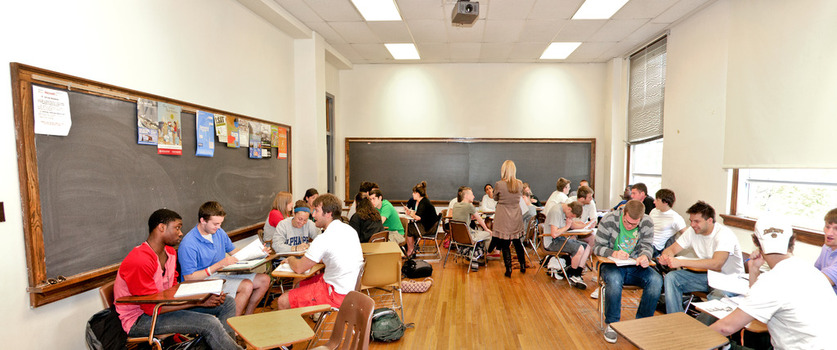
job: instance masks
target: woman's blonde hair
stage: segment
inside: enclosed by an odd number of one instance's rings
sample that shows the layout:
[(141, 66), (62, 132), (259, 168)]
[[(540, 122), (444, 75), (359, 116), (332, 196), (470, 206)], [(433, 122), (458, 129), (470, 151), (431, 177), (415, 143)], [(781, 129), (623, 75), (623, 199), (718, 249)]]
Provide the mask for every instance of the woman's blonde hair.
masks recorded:
[(290, 213), (287, 209), (288, 204), (293, 202), (291, 193), (283, 191), (276, 194), (271, 209), (280, 211), (284, 217), (288, 217)]
[(515, 163), (511, 160), (506, 160), (502, 165), (501, 170), (501, 174), (502, 180), (507, 183), (507, 188), (510, 193), (516, 193), (520, 192), (522, 185), (521, 181), (516, 178), (516, 168)]

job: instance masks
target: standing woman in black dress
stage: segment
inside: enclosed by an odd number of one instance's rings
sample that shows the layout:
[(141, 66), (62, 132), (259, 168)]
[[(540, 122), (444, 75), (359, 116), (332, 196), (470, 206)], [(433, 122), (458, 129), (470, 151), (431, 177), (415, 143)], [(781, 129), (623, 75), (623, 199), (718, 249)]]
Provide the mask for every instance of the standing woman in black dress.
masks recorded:
[[(509, 244), (514, 243), (520, 265), (520, 272), (524, 274), (526, 269), (525, 252), (520, 239), (523, 232), (523, 223), (520, 202), (523, 190), (523, 183), (516, 178), (516, 167), (513, 161), (507, 159), (501, 166), (501, 180), (496, 182), (494, 186), (494, 198), (497, 202), (492, 233), (491, 245), (501, 249), (505, 267), (505, 276), (510, 278), (512, 268), (510, 248)], [(491, 246), (488, 251), (492, 250)]]

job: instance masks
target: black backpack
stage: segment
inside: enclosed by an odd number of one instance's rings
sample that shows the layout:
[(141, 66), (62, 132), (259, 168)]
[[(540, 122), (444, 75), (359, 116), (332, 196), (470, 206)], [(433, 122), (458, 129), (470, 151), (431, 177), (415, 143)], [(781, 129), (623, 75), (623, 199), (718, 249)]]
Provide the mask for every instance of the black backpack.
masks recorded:
[(407, 328), (394, 310), (387, 308), (378, 308), (373, 311), (371, 329), (371, 337), (373, 341), (390, 342), (398, 340), (402, 337), (406, 328)]
[(409, 278), (422, 278), (431, 276), (433, 270), (431, 265), (424, 260), (414, 259), (410, 259), (405, 261), (402, 267), (402, 274)]

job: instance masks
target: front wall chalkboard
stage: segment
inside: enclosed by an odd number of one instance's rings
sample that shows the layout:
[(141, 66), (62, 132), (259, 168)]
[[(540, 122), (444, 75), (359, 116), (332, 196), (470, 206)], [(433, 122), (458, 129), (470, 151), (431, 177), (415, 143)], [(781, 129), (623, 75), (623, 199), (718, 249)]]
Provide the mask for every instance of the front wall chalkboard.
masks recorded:
[(593, 170), (596, 139), (368, 139), (346, 139), (347, 157), (347, 199), (352, 201), (361, 181), (377, 182), (385, 197), (391, 200), (406, 200), (410, 198), (412, 186), (423, 180), (428, 182), (427, 195), (432, 200), (447, 201), (455, 197), (459, 186), (466, 185), (473, 189), (477, 201), (483, 196), (483, 186), (487, 183), (493, 184), (500, 179), (500, 167), (507, 158), (513, 160), (517, 168), (517, 177), (530, 184), (535, 195), (545, 201), (554, 190), (558, 177), (565, 177), (573, 182), (573, 189), (580, 180), (587, 179), (594, 185)]
[[(235, 239), (255, 234), (265, 219), (276, 193), (291, 188), (291, 159), (250, 159), (246, 148), (227, 148), (225, 144), (215, 143), (214, 157), (195, 157), (195, 114), (198, 110), (275, 125), (286, 129), (287, 140), (292, 140), (291, 127), (236, 114), (17, 63), (11, 63), (12, 87), (25, 243), (31, 307), (36, 307), (80, 293), (111, 281), (121, 261), (132, 248), (147, 238), (147, 217), (156, 209), (165, 207), (180, 213), (184, 220), (183, 231), (187, 232), (196, 224), (198, 207), (205, 201), (218, 200), (228, 212), (223, 227)], [(137, 102), (138, 97), (181, 106), (182, 156), (158, 155), (156, 146), (137, 144)], [(33, 90), (35, 85), (68, 92), (72, 125), (68, 136), (34, 135)], [(292, 145), (288, 141), (287, 150), (290, 155)]]
[(184, 219), (184, 234), (196, 224), (199, 205), (209, 200), (218, 200), (227, 212), (223, 227), (229, 230), (264, 221), (276, 192), (288, 190), (287, 160), (268, 159), (258, 160), (249, 159), (246, 149), (234, 149), (217, 142), (214, 157), (195, 157), (195, 114), (181, 113), (183, 156), (158, 156), (156, 146), (136, 144), (136, 103), (77, 92), (69, 92), (73, 125), (68, 137), (35, 135), (37, 151), (42, 210), (46, 272), (47, 276), (70, 276), (121, 261), (133, 247), (147, 238), (147, 218), (154, 210), (165, 207), (178, 212)]

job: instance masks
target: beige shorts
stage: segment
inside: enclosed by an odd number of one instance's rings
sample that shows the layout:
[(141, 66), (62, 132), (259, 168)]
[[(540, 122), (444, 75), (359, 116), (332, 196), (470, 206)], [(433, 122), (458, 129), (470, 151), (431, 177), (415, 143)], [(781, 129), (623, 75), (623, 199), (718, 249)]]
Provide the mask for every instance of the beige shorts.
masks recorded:
[(405, 241), (404, 235), (401, 234), (397, 231), (389, 231), (389, 241), (393, 241), (397, 243), (398, 245), (402, 245)]

